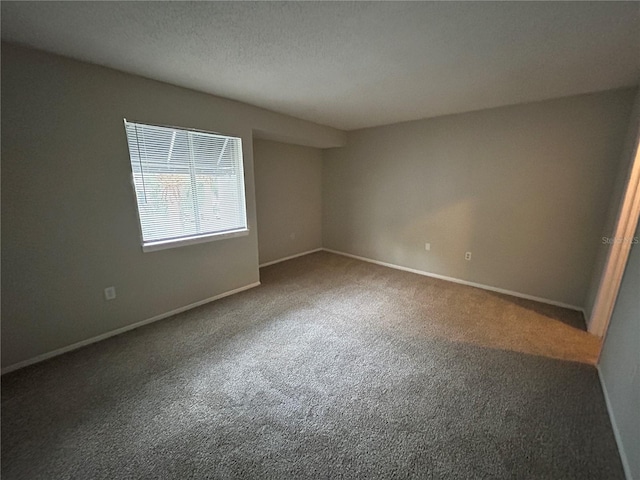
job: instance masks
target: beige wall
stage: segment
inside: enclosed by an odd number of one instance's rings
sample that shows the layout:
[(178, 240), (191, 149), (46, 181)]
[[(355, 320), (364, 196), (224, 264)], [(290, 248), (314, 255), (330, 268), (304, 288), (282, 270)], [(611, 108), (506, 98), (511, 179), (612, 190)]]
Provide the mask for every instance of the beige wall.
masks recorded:
[[(640, 291), (640, 245), (634, 245), (631, 250), (620, 289), (601, 354), (599, 367), (601, 379), (608, 400), (612, 422), (617, 433), (621, 455), (629, 479), (640, 479), (640, 418), (639, 414), (640, 398), (640, 318), (640, 299), (638, 295)], [(640, 225), (635, 233), (635, 238), (640, 238)]]
[(259, 260), (261, 264), (322, 247), (322, 155), (319, 149), (263, 140), (254, 140), (254, 154), (255, 182), (257, 213)]
[[(407, 267), (531, 295), (582, 308), (586, 296), (626, 132), (635, 90), (625, 89), (379, 127), (349, 132), (346, 147), (326, 150), (323, 168), (323, 247)], [(472, 251), (472, 261), (465, 261), (464, 252)], [(431, 252), (425, 252), (425, 242), (431, 242)]]
[[(344, 145), (345, 133), (236, 102), (40, 52), (2, 44), (2, 363), (4, 367), (254, 282), (258, 280), (258, 232), (263, 262), (319, 246), (317, 222), (284, 224), (269, 232), (278, 220), (265, 209), (266, 221), (256, 217), (254, 181), (253, 136), (323, 148)], [(323, 246), (384, 261), (582, 306), (603, 227), (634, 91), (623, 90), (458, 115), (350, 132), (348, 146), (323, 153)], [(250, 236), (143, 254), (141, 250), (122, 118), (138, 121), (213, 130), (243, 138)], [(317, 159), (317, 151), (257, 139), (256, 148), (284, 168), (295, 155)], [(277, 235), (294, 227), (305, 231), (296, 240), (280, 251)], [(118, 296), (114, 302), (103, 301), (103, 288), (116, 285)], [(318, 169), (295, 173), (317, 186)], [(298, 203), (318, 215), (317, 196)], [(465, 262), (463, 253), (473, 251), (473, 261)], [(424, 251), (424, 242), (432, 242), (432, 252)]]
[[(252, 130), (266, 131), (305, 144), (327, 147), (344, 143), (343, 132), (220, 98), (40, 52), (2, 44), (2, 363), (4, 367), (258, 281), (258, 256), (252, 145)], [(140, 246), (135, 202), (130, 180), (130, 168), (123, 119), (209, 130), (241, 137), (243, 142), (249, 236), (143, 254)], [(107, 303), (103, 298), (103, 288), (113, 285), (117, 290), (117, 299)]]

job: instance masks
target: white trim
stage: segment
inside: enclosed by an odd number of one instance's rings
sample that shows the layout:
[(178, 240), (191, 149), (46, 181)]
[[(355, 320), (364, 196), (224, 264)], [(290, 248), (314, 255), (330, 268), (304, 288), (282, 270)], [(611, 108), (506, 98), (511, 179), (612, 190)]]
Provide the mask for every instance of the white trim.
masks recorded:
[(552, 305), (577, 311), (584, 313), (584, 308), (544, 298), (496, 287), (455, 278), (402, 266), (376, 260), (330, 249), (325, 248), (322, 250), (332, 253), (356, 259), (367, 262), (416, 274), (435, 278), (451, 282), (517, 297)]
[(611, 318), (630, 252), (640, 213), (640, 132), (638, 132), (635, 145), (635, 154), (628, 173), (624, 196), (621, 203), (617, 219), (613, 238), (617, 241), (612, 244), (609, 250), (604, 270), (601, 277), (599, 287), (588, 324), (588, 331), (600, 337), (605, 336)]
[(8, 373), (19, 369), (54, 357), (106, 339), (137, 328), (166, 318), (214, 301), (255, 287), (259, 286), (261, 282), (256, 282), (251, 284), (210, 297), (170, 311), (155, 316), (96, 336), (37, 356), (26, 360), (15, 363), (7, 367), (1, 368), (1, 374)]
[(323, 248), (319, 248), (307, 251), (293, 255), (282, 258), (272, 261), (260, 264), (259, 267), (260, 268), (268, 266), (282, 262), (299, 257), (318, 252), (324, 250)]
[(607, 410), (614, 435), (617, 445), (620, 458), (624, 469), (625, 477), (629, 480), (633, 480), (631, 470), (618, 427), (615, 418), (608, 394), (608, 392), (601, 372), (600, 365), (596, 365), (598, 376), (603, 393)]
[(190, 245), (204, 243), (236, 237), (245, 236), (249, 234), (249, 228), (243, 228), (236, 230), (219, 233), (212, 233), (176, 239), (155, 241), (151, 242), (143, 243), (142, 248), (144, 253), (167, 249)]

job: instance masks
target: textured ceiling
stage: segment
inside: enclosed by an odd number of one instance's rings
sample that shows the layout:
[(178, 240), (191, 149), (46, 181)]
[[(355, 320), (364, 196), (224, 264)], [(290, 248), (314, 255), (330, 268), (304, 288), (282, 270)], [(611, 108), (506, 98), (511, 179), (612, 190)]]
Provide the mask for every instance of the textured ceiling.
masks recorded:
[(632, 85), (640, 82), (640, 2), (218, 2), (2, 2), (2, 39), (245, 102), (346, 130)]

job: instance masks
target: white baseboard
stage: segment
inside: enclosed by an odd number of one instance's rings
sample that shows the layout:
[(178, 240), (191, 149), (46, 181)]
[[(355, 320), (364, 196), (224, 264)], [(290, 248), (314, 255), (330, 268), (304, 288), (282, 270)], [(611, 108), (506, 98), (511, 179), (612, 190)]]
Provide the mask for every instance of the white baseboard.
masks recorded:
[(372, 259), (334, 250), (323, 248), (324, 251), (383, 266), (421, 275), (439, 279), (455, 283), (469, 286), (504, 294), (516, 297), (530, 300), (561, 307), (581, 312), (584, 314), (583, 308), (561, 302), (500, 288), (455, 278), (397, 265)]
[(599, 365), (596, 365), (598, 376), (603, 393), (607, 410), (618, 449), (619, 454), (623, 465), (625, 476), (628, 480), (633, 480), (631, 471), (623, 444), (610, 401), (605, 383)]
[(255, 287), (259, 286), (261, 282), (256, 282), (251, 284), (213, 296), (208, 298), (155, 316), (102, 334), (37, 356), (26, 360), (15, 363), (7, 367), (3, 367), (0, 372), (2, 374), (8, 373), (71, 351), (106, 339), (137, 328), (166, 318), (214, 301)]
[(303, 256), (313, 253), (315, 253), (323, 250), (323, 248), (319, 248), (315, 249), (303, 252), (293, 255), (282, 258), (272, 261), (260, 264), (259, 267), (260, 268), (268, 266), (289, 260)]
[[(2, 368), (0, 374), (4, 374), (37, 363), (125, 332), (160, 320), (202, 305), (260, 285), (260, 281), (190, 304), (136, 323), (72, 344)], [(580, 307), (522, 293), (486, 285), (397, 265), (343, 252), (325, 248), (319, 248), (258, 265), (264, 267), (320, 251), (324, 251), (383, 266), (456, 283), (539, 302), (579, 311), (584, 314), (584, 310)]]

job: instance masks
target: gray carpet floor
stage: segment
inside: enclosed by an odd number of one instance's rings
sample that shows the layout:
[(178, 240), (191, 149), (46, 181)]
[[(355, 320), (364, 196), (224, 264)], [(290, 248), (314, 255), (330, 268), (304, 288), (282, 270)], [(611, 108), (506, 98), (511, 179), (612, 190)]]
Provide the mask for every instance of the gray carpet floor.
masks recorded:
[[(318, 478), (549, 479), (620, 479), (624, 476), (595, 368), (590, 365), (448, 339), (436, 325), (443, 314), (436, 309), (459, 304), (445, 292), (450, 284), (321, 252), (262, 269), (262, 286), (7, 375), (2, 377), (2, 479), (185, 479), (192, 478), (291, 479)], [(443, 304), (420, 301), (419, 294), (431, 289), (446, 299)], [(491, 294), (471, 288), (474, 301)], [(464, 309), (473, 320), (473, 304)]]

